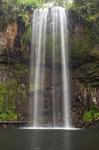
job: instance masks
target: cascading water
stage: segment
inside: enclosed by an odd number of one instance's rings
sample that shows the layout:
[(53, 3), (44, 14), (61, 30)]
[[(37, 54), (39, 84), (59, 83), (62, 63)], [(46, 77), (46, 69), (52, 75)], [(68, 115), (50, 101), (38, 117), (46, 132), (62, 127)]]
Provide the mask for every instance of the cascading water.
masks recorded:
[(67, 21), (67, 17), (68, 13), (64, 8), (56, 6), (48, 8), (37, 9), (34, 11), (32, 25), (32, 49), (31, 58), (30, 79), (30, 85), (31, 101), (33, 102), (33, 106), (31, 106), (33, 111), (32, 114), (33, 122), (32, 126), (37, 128), (42, 127), (51, 127), (55, 128), (59, 127), (64, 128), (69, 128), (71, 127), (70, 106), (69, 85), (68, 61), (68, 34)]

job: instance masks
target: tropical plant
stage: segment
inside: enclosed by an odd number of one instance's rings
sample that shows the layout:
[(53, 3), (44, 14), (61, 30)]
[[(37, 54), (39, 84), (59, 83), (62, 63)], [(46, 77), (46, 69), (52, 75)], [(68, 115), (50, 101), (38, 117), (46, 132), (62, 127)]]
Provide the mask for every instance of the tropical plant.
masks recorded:
[(94, 107), (92, 107), (88, 110), (84, 112), (84, 114), (83, 118), (85, 122), (90, 122), (94, 121), (99, 120), (99, 109), (97, 109), (97, 108), (93, 106)]
[(20, 118), (20, 114), (12, 111), (8, 111), (6, 112), (0, 112), (0, 121), (17, 121), (18, 119), (19, 116)]

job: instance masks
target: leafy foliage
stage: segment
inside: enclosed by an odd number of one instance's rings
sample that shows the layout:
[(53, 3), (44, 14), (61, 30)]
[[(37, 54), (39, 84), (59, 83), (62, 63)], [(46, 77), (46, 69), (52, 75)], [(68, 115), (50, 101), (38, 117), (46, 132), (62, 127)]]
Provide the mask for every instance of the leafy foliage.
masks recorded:
[(26, 72), (26, 67), (24, 65), (16, 64), (15, 69), (15, 71), (13, 67), (9, 69), (11, 70), (10, 71), (7, 75), (7, 79), (6, 79), (0, 83), (0, 112), (8, 112), (9, 110), (13, 111), (17, 112), (15, 111), (20, 111), (20, 108), (18, 107), (22, 107), (21, 106), (26, 104), (27, 100), (27, 89), (25, 85), (24, 83), (23, 85), (24, 75)]
[(7, 6), (14, 6), (15, 8), (15, 6), (19, 7), (23, 6), (32, 5), (34, 7), (40, 7), (41, 4), (42, 6), (43, 0), (6, 0), (2, 2), (4, 3), (2, 4), (5, 4)]
[(17, 121), (18, 119), (19, 116), (20, 118), (20, 114), (16, 113), (12, 111), (7, 111), (9, 112), (0, 112), (0, 121)]
[(99, 109), (98, 109), (95, 107), (91, 107), (87, 112), (86, 110), (83, 117), (84, 121), (89, 122), (90, 122), (94, 121), (99, 120)]
[(79, 0), (81, 1), (77, 1), (77, 3), (72, 6), (72, 8), (75, 12), (75, 15), (77, 15), (79, 19), (79, 21), (83, 21), (84, 23), (89, 25), (91, 22), (92, 24), (94, 20), (94, 23), (99, 16), (99, 1), (97, 0), (86, 0), (88, 1), (81, 0), (83, 1)]
[(1, 4), (0, 2), (0, 30), (4, 30), (8, 24), (16, 21), (17, 16), (22, 16), (22, 19), (25, 20), (26, 20), (27, 15), (28, 11), (29, 10), (33, 8), (37, 8), (42, 6), (43, 0), (3, 0)]
[(19, 6), (19, 4), (22, 5), (31, 5), (35, 7), (39, 7), (41, 4), (42, 6), (43, 0), (20, 0), (22, 1), (18, 0), (16, 2)]
[(70, 34), (69, 43), (71, 51), (70, 53), (73, 58), (73, 59), (82, 58), (82, 59), (86, 56), (90, 55), (90, 54), (93, 49), (99, 42), (99, 1), (97, 0), (75, 0), (75, 2), (70, 9), (71, 13), (73, 17), (71, 23), (71, 24), (75, 25), (73, 24), (77, 25), (77, 30), (79, 31), (73, 31), (73, 34), (71, 31)]

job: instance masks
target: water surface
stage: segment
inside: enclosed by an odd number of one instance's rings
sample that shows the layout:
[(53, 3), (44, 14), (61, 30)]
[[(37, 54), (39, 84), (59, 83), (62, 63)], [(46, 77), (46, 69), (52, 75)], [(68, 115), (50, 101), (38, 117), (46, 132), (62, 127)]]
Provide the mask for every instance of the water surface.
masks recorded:
[(91, 131), (93, 130), (76, 130), (72, 131), (56, 130), (20, 130), (16, 129), (12, 130), (5, 129), (0, 131), (0, 150), (99, 150), (99, 133), (97, 130)]

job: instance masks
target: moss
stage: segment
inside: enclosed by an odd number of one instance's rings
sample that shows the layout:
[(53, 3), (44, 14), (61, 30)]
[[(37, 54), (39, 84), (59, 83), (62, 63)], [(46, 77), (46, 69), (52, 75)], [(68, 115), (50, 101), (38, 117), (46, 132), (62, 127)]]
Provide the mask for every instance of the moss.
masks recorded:
[(28, 99), (27, 94), (28, 90), (28, 86), (27, 71), (27, 67), (25, 65), (17, 64), (16, 65), (12, 65), (8, 67), (8, 66), (5, 68), (2, 67), (1, 73), (0, 75), (4, 74), (2, 75), (5, 77), (1, 77), (0, 86), (0, 112), (3, 112), (11, 110), (12, 111), (20, 112), (20, 108), (21, 110), (26, 104)]
[(4, 102), (4, 99), (6, 102), (7, 94), (7, 89), (5, 84), (0, 84), (0, 111), (2, 111)]
[(32, 30), (32, 29), (31, 25), (29, 25), (26, 30), (26, 32), (24, 32), (21, 38), (22, 45), (26, 45), (25, 46), (29, 43), (31, 42)]

